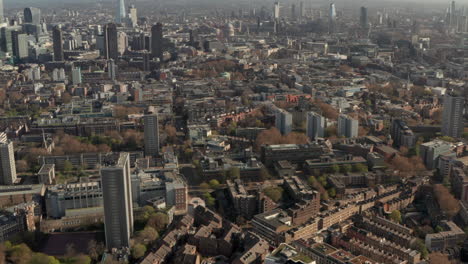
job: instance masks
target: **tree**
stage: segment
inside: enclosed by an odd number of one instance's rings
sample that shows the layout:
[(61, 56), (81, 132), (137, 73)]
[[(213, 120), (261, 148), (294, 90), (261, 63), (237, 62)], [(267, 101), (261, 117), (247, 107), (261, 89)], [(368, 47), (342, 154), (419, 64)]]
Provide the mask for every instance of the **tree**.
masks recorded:
[(212, 207), (215, 205), (215, 198), (213, 197), (212, 196), (209, 192), (205, 192), (207, 193), (204, 193), (203, 197), (205, 202), (207, 206)]
[[(421, 239), (417, 239), (411, 246), (412, 249), (417, 250), (420, 254), (421, 252), (421, 258), (423, 259), (427, 257), (428, 253), (428, 251), (424, 243)], [(441, 262), (439, 263), (443, 263), (445, 262)]]
[(82, 254), (78, 254), (78, 255), (67, 258), (63, 261), (61, 262), (64, 262), (68, 264), (91, 264), (92, 260), (91, 260), (90, 256), (89, 256)]
[(263, 190), (264, 194), (274, 201), (276, 203), (280, 201), (282, 197), (283, 193), (283, 189), (280, 187), (268, 187)]
[(458, 202), (450, 192), (447, 187), (446, 187), (441, 184), (435, 184), (433, 187), (433, 191), (440, 208), (443, 211), (450, 217), (454, 217), (458, 212), (460, 209), (459, 203)]
[(156, 240), (159, 236), (158, 232), (152, 227), (150, 226), (146, 226), (143, 230), (139, 231), (137, 236), (141, 243), (145, 244), (149, 244)]
[(132, 256), (135, 260), (138, 259), (139, 259), (144, 256), (147, 249), (145, 245), (138, 243), (132, 248), (131, 252)]
[(368, 171), (368, 167), (366, 165), (359, 163), (358, 164), (354, 164), (353, 167), (353, 171), (355, 172), (359, 172), (361, 173), (366, 172)]
[(436, 233), (439, 233), (445, 230), (441, 227), (442, 226), (437, 225), (434, 230), (435, 230)]
[(204, 182), (200, 184), (200, 189), (204, 190), (205, 191), (209, 190), (211, 188), (210, 184), (209, 184), (205, 182)]
[(392, 211), (390, 215), (389, 214), (390, 219), (398, 223), (401, 223), (402, 222), (402, 218), (401, 213), (399, 210), (395, 210), (393, 211)]
[(16, 163), (16, 168), (18, 172), (22, 172), (23, 173), (28, 171), (29, 167), (28, 162), (26, 160), (22, 159), (23, 160), (17, 160)]
[(63, 168), (66, 173), (70, 173), (73, 169), (73, 166), (71, 162), (67, 160), (66, 160), (63, 165)]
[(97, 261), (102, 254), (103, 254), (105, 246), (101, 243), (97, 243), (96, 240), (90, 240), (88, 243), (87, 251), (89, 255), (93, 261)]
[(310, 176), (308, 179), (308, 184), (313, 187), (315, 183), (316, 184), (317, 183), (317, 179), (313, 176)]
[(336, 164), (333, 164), (330, 168), (330, 172), (334, 174), (338, 173), (340, 171), (340, 167)]
[(349, 164), (344, 164), (343, 166), (342, 164), (341, 170), (343, 173), (347, 173), (351, 172), (352, 168), (353, 167)]
[(166, 125), (164, 128), (165, 133), (167, 134), (167, 138), (169, 142), (174, 143), (176, 142), (177, 136), (177, 132), (175, 127), (171, 125)]
[(169, 219), (166, 213), (158, 212), (154, 214), (149, 217), (147, 225), (151, 227), (152, 227), (159, 232), (165, 228), (169, 222)]
[(22, 243), (23, 244), (16, 245), (12, 247), (7, 251), (8, 259), (15, 264), (25, 264), (29, 262), (31, 260), (32, 252), (28, 246), (26, 244)]
[(322, 113), (322, 115), (326, 118), (336, 120), (338, 117), (338, 113), (337, 109), (336, 109), (329, 104), (323, 102), (317, 99), (316, 104), (320, 109)]
[(268, 169), (264, 167), (262, 167), (260, 171), (260, 180), (263, 181), (267, 180), (272, 178), (269, 172), (268, 173)]
[(332, 187), (333, 188), (328, 189), (328, 192), (327, 190), (329, 197), (333, 197), (332, 198), (336, 197), (336, 189)]
[(216, 189), (219, 188), (220, 184), (218, 180), (214, 179), (213, 179), (209, 181), (209, 185), (212, 189)]
[(60, 262), (55, 257), (46, 255), (47, 254), (39, 253), (34, 253), (31, 258), (28, 264), (60, 264)]

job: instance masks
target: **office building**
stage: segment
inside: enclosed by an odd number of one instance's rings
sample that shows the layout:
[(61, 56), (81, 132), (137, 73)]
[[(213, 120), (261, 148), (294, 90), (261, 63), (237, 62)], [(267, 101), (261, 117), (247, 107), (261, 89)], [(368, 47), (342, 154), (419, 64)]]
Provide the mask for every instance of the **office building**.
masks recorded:
[(125, 2), (124, 0), (119, 0), (117, 11), (116, 18), (116, 23), (120, 23), (119, 24), (124, 22), (126, 17)]
[(340, 115), (338, 119), (337, 131), (337, 135), (340, 137), (352, 138), (358, 136), (358, 126), (359, 128), (358, 120), (352, 118), (346, 115)]
[(137, 8), (133, 5), (132, 4), (129, 8), (129, 20), (132, 27), (136, 27), (137, 25), (138, 20), (137, 13)]
[(144, 127), (144, 140), (145, 156), (157, 156), (159, 153), (159, 133), (158, 118), (157, 114), (148, 114), (143, 117)]
[(13, 56), (17, 59), (23, 59), (28, 57), (28, 38), (27, 34), (23, 34), (18, 31), (14, 31), (12, 32), (12, 36)]
[(330, 34), (335, 32), (336, 24), (336, 8), (334, 3), (331, 3), (329, 7), (329, 32)]
[(360, 22), (361, 28), (368, 28), (369, 24), (368, 17), (368, 9), (365, 7), (361, 7), (360, 10)]
[(153, 58), (159, 58), (161, 62), (163, 59), (163, 27), (161, 23), (157, 23), (157, 24), (152, 26), (151, 31), (151, 53)]
[(3, 23), (5, 19), (4, 14), (4, 4), (3, 2), (5, 1), (1, 0), (0, 1), (0, 23)]
[(393, 140), (394, 144), (394, 146), (399, 147), (403, 146), (409, 148), (415, 147), (414, 146), (416, 142), (416, 137), (411, 129), (407, 126), (405, 122), (399, 119), (395, 119), (392, 123), (391, 130), (391, 136)]
[(13, 142), (7, 142), (9, 141), (2, 143), (0, 143), (0, 184), (5, 185), (10, 185), (14, 184), (17, 178), (16, 172), (16, 168), (14, 155), (14, 151)]
[(275, 125), (277, 129), (281, 132), (281, 134), (285, 135), (289, 134), (292, 130), (292, 114), (285, 110), (281, 109), (277, 109), (275, 115)]
[(273, 13), (275, 21), (277, 19), (279, 19), (280, 15), (280, 4), (279, 2), (275, 2), (274, 4), (274, 8)]
[(306, 129), (306, 134), (311, 140), (315, 140), (315, 139), (324, 137), (325, 127), (325, 118), (322, 116), (314, 112), (308, 112), (307, 114)]
[(116, 79), (116, 75), (117, 67), (114, 60), (112, 59), (111, 59), (107, 61), (107, 65), (108, 75), (109, 79), (114, 80)]
[(17, 30), (16, 29), (12, 27), (2, 27), (0, 31), (1, 43), (0, 41), (1, 47), (1, 49), (3, 52), (12, 54), (13, 52), (13, 32)]
[(130, 237), (133, 232), (133, 213), (131, 187), (130, 166), (130, 157), (128, 153), (120, 153), (118, 158), (115, 163), (107, 167), (101, 168), (101, 179), (103, 200), (105, 225), (106, 246), (110, 251), (114, 248), (127, 248), (130, 244)]
[(464, 97), (457, 95), (453, 93), (447, 93), (444, 97), (443, 109), (442, 120), (442, 135), (451, 137), (455, 138), (459, 138), (462, 136), (464, 123), (463, 125), (464, 100), (465, 102)]
[(77, 67), (78, 68), (72, 68), (72, 81), (73, 85), (77, 85), (82, 83), (82, 81), (81, 68)]
[(104, 31), (104, 54), (103, 54), (106, 59), (112, 59), (117, 60), (119, 56), (118, 41), (118, 36), (117, 25), (114, 23), (110, 23), (105, 26)]
[(64, 60), (63, 41), (63, 36), (62, 31), (59, 26), (55, 26), (53, 29), (53, 42), (54, 60), (57, 61), (62, 61)]
[(425, 165), (428, 169), (435, 169), (438, 165), (440, 156), (447, 153), (451, 152), (451, 144), (445, 141), (439, 140), (435, 140), (433, 141), (427, 142), (420, 145), (420, 156)]
[(303, 13), (305, 12), (304, 7), (304, 2), (302, 1), (300, 1), (299, 8), (299, 17), (302, 18), (303, 18), (305, 14)]
[(24, 9), (24, 23), (28, 24), (39, 25), (40, 25), (41, 19), (41, 13), (40, 9), (32, 7), (29, 7)]
[(293, 20), (296, 19), (297, 14), (296, 13), (296, 6), (297, 5), (293, 4), (291, 6), (291, 17)]

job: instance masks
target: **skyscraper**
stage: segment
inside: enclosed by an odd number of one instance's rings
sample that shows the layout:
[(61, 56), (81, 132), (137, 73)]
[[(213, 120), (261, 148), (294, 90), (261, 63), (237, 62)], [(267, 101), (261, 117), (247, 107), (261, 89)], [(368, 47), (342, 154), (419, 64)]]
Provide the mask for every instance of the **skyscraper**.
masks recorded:
[(54, 60), (57, 61), (62, 61), (64, 60), (63, 43), (63, 37), (62, 30), (57, 26), (56, 25), (53, 29), (53, 40)]
[(292, 19), (296, 19), (296, 6), (297, 5), (293, 4), (291, 6), (291, 17)]
[(27, 40), (28, 38), (27, 34), (20, 34), (19, 31), (13, 31), (12, 34), (13, 56), (17, 59), (22, 59), (28, 57), (28, 44)]
[(120, 23), (119, 24), (124, 22), (126, 17), (125, 2), (124, 0), (117, 0), (119, 1), (117, 11), (116, 19), (116, 23)]
[(0, 23), (4, 22), (5, 18), (4, 17), (4, 9), (3, 0), (0, 0)]
[(161, 23), (157, 23), (157, 24), (152, 26), (151, 31), (151, 49), (152, 57), (155, 58), (159, 58), (161, 62), (163, 59), (163, 27)]
[(112, 59), (111, 59), (107, 61), (108, 76), (111, 80), (115, 80), (116, 79), (116, 75), (117, 67), (115, 64), (115, 61)]
[(285, 135), (289, 134), (292, 130), (292, 114), (291, 114), (287, 111), (283, 109), (277, 109), (275, 116), (275, 126), (281, 133), (281, 134)]
[(280, 4), (279, 2), (275, 2), (274, 5), (273, 16), (274, 14), (274, 19), (279, 19), (280, 15)]
[(365, 7), (361, 7), (360, 12), (360, 22), (361, 28), (368, 28), (369, 24), (368, 17), (368, 9)]
[(109, 251), (115, 248), (129, 247), (130, 237), (133, 232), (133, 212), (131, 186), (130, 169), (130, 159), (128, 153), (120, 153), (116, 163), (110, 166), (102, 168), (100, 172), (101, 176), (101, 181), (104, 209), (104, 215), (106, 246)]
[(442, 122), (442, 135), (457, 138), (461, 137), (463, 132), (463, 123), (464, 101), (465, 101), (464, 97), (458, 95), (454, 93), (446, 93), (444, 97), (443, 107)]
[(336, 8), (334, 3), (331, 3), (329, 9), (329, 33), (333, 33), (335, 32), (336, 22)]
[(110, 23), (105, 26), (104, 31), (104, 57), (107, 59), (112, 59), (117, 60), (119, 55), (118, 48), (118, 36), (117, 27), (115, 23)]
[(129, 19), (132, 27), (138, 26), (137, 25), (138, 20), (137, 13), (137, 8), (133, 5), (131, 5), (129, 9)]
[(456, 17), (456, 5), (455, 1), (453, 1), (451, 2), (450, 11), (450, 23), (451, 27), (455, 27), (457, 23), (456, 20), (457, 20)]
[(16, 171), (15, 160), (14, 155), (13, 142), (9, 141), (3, 142), (4, 141), (0, 142), (0, 184), (5, 185), (11, 185), (15, 182), (17, 177), (16, 175)]
[(27, 7), (29, 8), (25, 8), (23, 14), (24, 12), (24, 22), (29, 24), (40, 25), (41, 19), (41, 13), (40, 9), (32, 7)]
[(325, 127), (325, 118), (322, 116), (314, 112), (308, 112), (307, 114), (306, 133), (308, 137), (312, 140), (314, 140), (318, 138), (324, 137)]
[(302, 1), (300, 1), (299, 8), (299, 17), (302, 18), (303, 18), (305, 14), (303, 13), (305, 13), (304, 6), (304, 2)]
[(338, 119), (337, 133), (339, 137), (353, 138), (358, 136), (358, 126), (359, 128), (358, 120), (352, 118), (346, 115), (340, 115)]
[(72, 68), (72, 81), (73, 85), (77, 85), (82, 83), (81, 69), (78, 67), (76, 68)]
[(143, 117), (144, 127), (144, 144), (145, 156), (151, 156), (153, 157), (158, 155), (159, 153), (159, 131), (158, 118), (157, 114), (151, 112), (149, 113)]

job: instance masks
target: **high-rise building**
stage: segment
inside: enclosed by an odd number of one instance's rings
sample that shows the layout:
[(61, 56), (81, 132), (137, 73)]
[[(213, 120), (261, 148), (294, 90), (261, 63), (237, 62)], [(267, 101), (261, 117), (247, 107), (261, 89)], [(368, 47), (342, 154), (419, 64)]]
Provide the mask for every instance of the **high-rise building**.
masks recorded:
[(104, 31), (104, 57), (107, 59), (112, 59), (117, 60), (119, 55), (118, 48), (118, 34), (117, 27), (115, 23), (110, 23), (105, 26)]
[(299, 8), (299, 17), (302, 18), (305, 16), (304, 3), (303, 1), (300, 1)]
[(132, 4), (129, 8), (129, 20), (132, 27), (136, 27), (138, 23), (137, 10), (137, 8), (133, 5)]
[(28, 38), (27, 34), (20, 34), (19, 31), (13, 31), (12, 34), (13, 56), (17, 59), (23, 59), (27, 57), (28, 57)]
[(114, 248), (122, 248), (129, 247), (130, 237), (133, 232), (133, 217), (132, 194), (131, 186), (130, 163), (129, 153), (120, 153), (117, 161), (113, 165), (102, 168), (100, 172), (101, 176), (102, 191), (103, 197), (106, 246), (110, 251)]
[(296, 11), (296, 5), (293, 3), (291, 6), (291, 17), (292, 19), (296, 19), (296, 14), (297, 16)]
[(338, 119), (337, 134), (340, 137), (352, 138), (358, 136), (358, 131), (359, 127), (358, 120), (352, 118), (346, 115), (341, 114)]
[(13, 142), (9, 141), (3, 142), (0, 143), (0, 184), (5, 185), (11, 185), (15, 183), (17, 177), (16, 172), (16, 168), (14, 154)]
[(118, 0), (118, 5), (116, 17), (116, 23), (120, 23), (119, 24), (124, 22), (126, 17), (125, 2), (124, 0)]
[(456, 15), (456, 2), (454, 1), (451, 2), (450, 11), (450, 23), (451, 27), (455, 27), (457, 23), (456, 20), (457, 20)]
[(368, 28), (369, 24), (368, 17), (368, 9), (364, 6), (360, 8), (360, 22), (361, 28)]
[(279, 19), (280, 15), (280, 4), (279, 2), (275, 2), (274, 4), (274, 8), (273, 13), (275, 21), (277, 19)]
[(333, 33), (335, 32), (336, 24), (336, 8), (334, 3), (331, 3), (329, 7), (329, 33)]
[(111, 59), (107, 61), (108, 76), (111, 80), (115, 80), (116, 79), (117, 67), (114, 60), (112, 59)]
[(143, 54), (143, 71), (148, 71), (152, 70), (150, 68), (150, 53), (148, 51), (144, 51)]
[(317, 113), (313, 112), (308, 112), (307, 114), (306, 133), (308, 137), (312, 140), (316, 140), (315, 139), (324, 137), (325, 131), (325, 118)]
[(277, 109), (275, 115), (275, 126), (281, 133), (281, 134), (285, 135), (289, 134), (292, 130), (292, 114), (291, 114), (287, 111), (283, 109)]
[(391, 136), (394, 143), (394, 146), (399, 147), (403, 146), (409, 148), (413, 147), (415, 145), (416, 141), (416, 137), (413, 132), (406, 124), (403, 120), (399, 119), (395, 119), (392, 123), (391, 130)]
[(72, 81), (73, 85), (77, 85), (82, 83), (82, 81), (81, 68), (77, 67), (78, 68), (72, 68)]
[(13, 43), (12, 34), (15, 30), (16, 32), (15, 28), (11, 27), (2, 27), (0, 31), (0, 35), (1, 39), (0, 38), (1, 50), (4, 51), (6, 53), (13, 53)]
[(158, 118), (157, 114), (151, 113), (149, 113), (143, 117), (144, 127), (144, 144), (145, 156), (158, 156), (159, 152), (159, 131)]
[(63, 36), (62, 31), (59, 26), (55, 26), (53, 29), (53, 40), (54, 60), (57, 61), (62, 61), (64, 60), (63, 41)]
[(152, 26), (151, 31), (151, 49), (152, 57), (155, 58), (159, 58), (161, 62), (163, 59), (163, 26), (161, 23), (157, 23), (157, 24)]
[(24, 23), (32, 24), (36, 25), (40, 25), (41, 21), (41, 13), (40, 9), (32, 7), (27, 7), (29, 8), (25, 8), (23, 14), (24, 12)]
[(119, 55), (123, 55), (127, 49), (128, 47), (128, 38), (126, 33), (124, 32), (120, 32), (120, 30), (117, 34), (117, 41), (118, 53)]
[(3, 2), (5, 1), (1, 0), (0, 1), (0, 23), (3, 23), (5, 19), (4, 14), (4, 4)]
[(451, 137), (456, 138), (461, 138), (463, 131), (463, 117), (465, 98), (454, 93), (446, 93), (444, 97), (443, 107), (442, 122), (442, 135)]

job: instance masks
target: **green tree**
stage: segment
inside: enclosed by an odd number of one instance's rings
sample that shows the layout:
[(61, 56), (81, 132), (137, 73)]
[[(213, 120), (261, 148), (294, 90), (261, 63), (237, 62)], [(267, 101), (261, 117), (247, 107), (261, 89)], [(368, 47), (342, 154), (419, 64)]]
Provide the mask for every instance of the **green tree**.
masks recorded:
[(67, 173), (71, 173), (73, 169), (73, 166), (71, 162), (67, 160), (66, 160), (63, 165), (64, 172)]
[(330, 172), (334, 174), (338, 173), (340, 171), (340, 167), (336, 164), (333, 164), (330, 168)]
[(148, 221), (147, 225), (153, 228), (159, 232), (165, 228), (169, 222), (169, 218), (168, 218), (167, 214), (166, 214), (162, 212), (158, 212), (152, 215), (151, 215)]
[(326, 188), (328, 183), (327, 182), (327, 176), (325, 175), (321, 175), (323, 176), (318, 177), (318, 179), (317, 179), (320, 184), (325, 188)]
[(205, 191), (209, 190), (211, 188), (210, 184), (209, 184), (205, 182), (204, 182), (200, 184), (200, 189), (204, 190)]
[(396, 222), (400, 223), (402, 222), (402, 218), (401, 213), (399, 210), (394, 210), (394, 212), (393, 210), (389, 216), (390, 218), (391, 219)]
[(353, 171), (355, 172), (359, 172), (361, 173), (366, 172), (368, 171), (368, 167), (366, 165), (359, 163), (358, 164), (354, 164), (353, 167)]
[(281, 200), (283, 193), (283, 189), (280, 187), (268, 187), (263, 190), (264, 194), (274, 201), (274, 202), (278, 202)]
[(218, 180), (214, 179), (213, 179), (209, 181), (209, 185), (212, 189), (216, 189), (219, 188), (220, 184)]
[(352, 168), (353, 167), (349, 164), (344, 164), (341, 168), (342, 173), (347, 173), (351, 172)]
[(26, 244), (22, 243), (23, 244), (16, 245), (11, 247), (8, 251), (8, 259), (15, 264), (25, 264), (29, 262), (31, 260), (32, 252), (31, 250)]
[(150, 217), (152, 215), (155, 213), (155, 208), (149, 205), (147, 205), (142, 208), (143, 213), (142, 211), (141, 215), (144, 221), (147, 221)]
[(237, 167), (231, 167), (229, 170), (228, 174), (228, 178), (233, 179), (240, 179), (240, 169)]
[(260, 173), (260, 180), (263, 181), (271, 179), (271, 176), (267, 169), (264, 167), (262, 167)]
[(335, 188), (331, 188), (327, 190), (329, 197), (333, 197), (332, 198), (336, 197), (336, 190)]
[(155, 241), (159, 236), (158, 232), (152, 227), (150, 226), (146, 226), (143, 230), (139, 231), (137, 237), (139, 241), (144, 244), (149, 244)]
[(60, 264), (59, 260), (52, 256), (49, 256), (45, 254), (41, 253), (34, 253), (31, 258), (28, 264)]
[(138, 259), (139, 259), (144, 256), (147, 249), (145, 245), (139, 243), (134, 246), (133, 247), (131, 251), (132, 256), (135, 260)]
[(203, 197), (207, 206), (212, 207), (215, 205), (215, 198), (213, 197), (212, 196), (209, 192), (205, 192), (207, 193), (204, 193)]
[(429, 254), (427, 249), (424, 243), (421, 239), (417, 239), (411, 246), (412, 249), (416, 250), (421, 253), (421, 258), (423, 259), (427, 258), (428, 254)]
[(315, 183), (316, 184), (317, 183), (317, 179), (313, 176), (310, 176), (308, 179), (308, 184), (313, 187)]
[(439, 233), (445, 230), (441, 227), (442, 226), (437, 225), (434, 230), (435, 230), (436, 233)]

